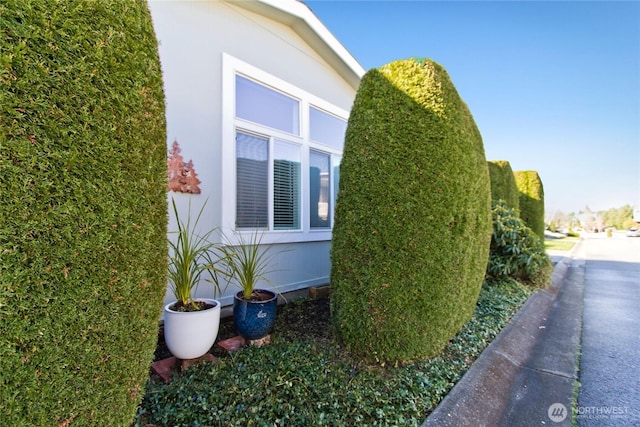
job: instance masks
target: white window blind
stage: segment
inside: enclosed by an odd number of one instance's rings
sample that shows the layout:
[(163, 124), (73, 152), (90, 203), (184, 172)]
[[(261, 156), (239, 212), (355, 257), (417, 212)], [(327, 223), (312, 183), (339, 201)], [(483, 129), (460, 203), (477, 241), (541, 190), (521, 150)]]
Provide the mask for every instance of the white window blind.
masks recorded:
[(293, 229), (300, 229), (300, 185), (301, 163), (300, 146), (282, 141), (275, 141), (274, 154), (273, 201), (274, 229), (278, 230)]
[(242, 132), (236, 132), (236, 228), (268, 228), (268, 139)]

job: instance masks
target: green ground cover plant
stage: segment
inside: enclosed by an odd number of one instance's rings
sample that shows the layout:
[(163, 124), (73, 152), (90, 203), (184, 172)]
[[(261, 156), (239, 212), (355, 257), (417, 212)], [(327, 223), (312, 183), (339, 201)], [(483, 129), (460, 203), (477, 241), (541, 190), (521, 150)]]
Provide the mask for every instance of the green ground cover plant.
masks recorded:
[[(482, 287), (474, 315), (434, 358), (418, 360), (411, 363), (383, 366), (366, 364), (339, 345), (332, 332), (328, 299), (293, 301), (280, 309), (270, 346), (244, 348), (230, 355), (220, 355), (217, 362), (190, 368), (167, 384), (154, 377), (149, 379), (144, 400), (139, 408), (135, 426), (281, 426), (388, 426), (393, 425), (418, 426), (457, 382), (481, 352), (496, 336), (531, 293), (531, 289), (510, 279)], [(229, 328), (221, 324), (221, 335), (233, 333)]]
[(167, 285), (166, 200), (167, 179), (164, 99), (157, 45), (146, 1), (91, 1), (3, 0), (0, 4), (0, 420), (2, 426), (121, 426), (130, 424), (141, 398), (155, 347), (162, 300)]
[(332, 314), (335, 326), (345, 345), (365, 359), (378, 362), (407, 360), (435, 355), (472, 315), (486, 269), (491, 231), (489, 178), (482, 139), (471, 114), (442, 66), (428, 59), (410, 59), (394, 62), (370, 71), (363, 77), (351, 111), (346, 133), (333, 233), (331, 258)]

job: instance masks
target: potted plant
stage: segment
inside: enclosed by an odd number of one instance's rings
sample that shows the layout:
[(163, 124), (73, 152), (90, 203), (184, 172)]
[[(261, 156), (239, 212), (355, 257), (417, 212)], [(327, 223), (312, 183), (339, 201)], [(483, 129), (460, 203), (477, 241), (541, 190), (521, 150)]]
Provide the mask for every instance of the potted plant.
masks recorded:
[(172, 204), (179, 230), (171, 233), (176, 235), (175, 239), (169, 239), (169, 264), (168, 279), (176, 301), (164, 306), (164, 338), (169, 351), (179, 359), (194, 359), (205, 355), (214, 343), (218, 333), (221, 304), (215, 299), (193, 299), (193, 294), (205, 272), (209, 276), (206, 280), (214, 286), (214, 298), (219, 294), (220, 288), (218, 275), (223, 272), (216, 266), (219, 260), (216, 256), (220, 248), (219, 244), (212, 243), (209, 239), (215, 228), (202, 235), (197, 234), (196, 228), (204, 209), (206, 202), (202, 206), (194, 222), (191, 221), (191, 203), (189, 202), (189, 216), (185, 224), (179, 217), (174, 199)]
[(256, 287), (262, 279), (273, 287), (267, 275), (274, 271), (269, 269), (271, 260), (270, 247), (261, 247), (262, 235), (255, 232), (247, 239), (238, 233), (236, 242), (225, 245), (224, 249), (225, 255), (222, 259), (226, 269), (226, 273), (241, 290), (234, 295), (233, 313), (234, 323), (239, 334), (246, 340), (258, 340), (268, 335), (274, 324), (276, 315), (278, 294), (273, 291)]

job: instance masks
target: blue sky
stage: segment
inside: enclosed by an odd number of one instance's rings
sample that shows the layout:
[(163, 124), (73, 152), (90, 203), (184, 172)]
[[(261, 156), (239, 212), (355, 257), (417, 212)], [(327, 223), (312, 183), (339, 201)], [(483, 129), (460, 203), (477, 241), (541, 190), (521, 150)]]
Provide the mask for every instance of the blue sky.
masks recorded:
[(536, 170), (544, 183), (546, 211), (578, 212), (588, 206), (595, 212), (628, 204), (640, 209), (640, 2), (604, 2), (582, 1), (559, 2), (461, 1), (304, 1), (316, 15), (366, 69), (376, 68), (389, 62), (414, 56), (431, 58), (444, 66), (461, 96), (468, 105), (482, 134), (487, 160), (508, 160), (514, 170)]

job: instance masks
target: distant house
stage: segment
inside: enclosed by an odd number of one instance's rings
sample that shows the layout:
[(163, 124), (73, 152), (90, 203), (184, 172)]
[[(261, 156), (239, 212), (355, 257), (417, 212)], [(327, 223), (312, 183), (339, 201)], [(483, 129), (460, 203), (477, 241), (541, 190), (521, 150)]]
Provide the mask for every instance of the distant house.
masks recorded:
[[(151, 1), (149, 5), (159, 45), (166, 97), (167, 147), (175, 152), (174, 140), (178, 142), (184, 167), (174, 167), (178, 172), (184, 169), (185, 178), (200, 194), (170, 191), (167, 196), (176, 200), (181, 216), (186, 215), (189, 202), (196, 213), (207, 199), (202, 225), (202, 231), (216, 227), (228, 237), (238, 233), (264, 232), (263, 242), (287, 250), (274, 258), (272, 280), (282, 292), (328, 283), (330, 268), (330, 243), (339, 167), (348, 115), (364, 70), (305, 4), (294, 0)], [(202, 282), (197, 295), (212, 296), (211, 286)], [(221, 299), (223, 306), (232, 303), (233, 290), (229, 289)], [(169, 230), (176, 230), (176, 218), (169, 218)], [(165, 300), (173, 300), (169, 292)]]

